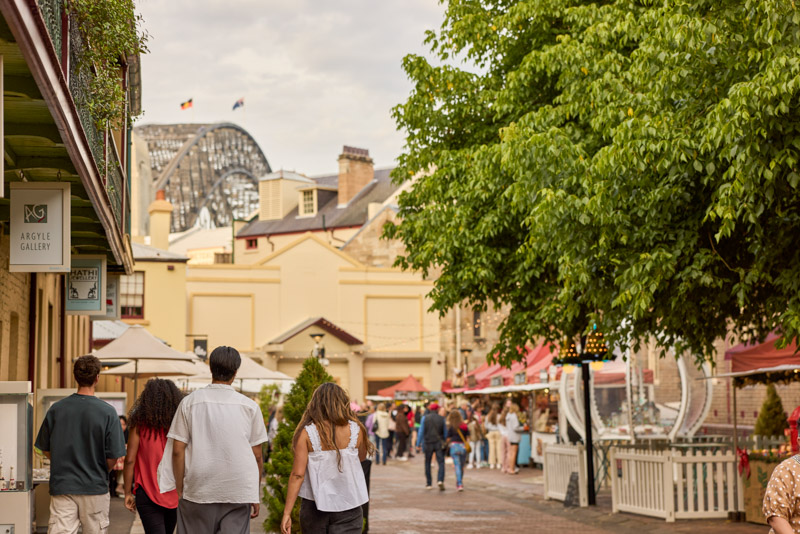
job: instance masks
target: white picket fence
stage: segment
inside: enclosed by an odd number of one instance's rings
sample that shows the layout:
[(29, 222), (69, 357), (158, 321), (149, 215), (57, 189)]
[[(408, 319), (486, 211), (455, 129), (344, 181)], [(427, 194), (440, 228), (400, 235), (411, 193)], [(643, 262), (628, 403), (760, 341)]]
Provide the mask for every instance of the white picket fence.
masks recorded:
[(611, 454), (612, 498), (612, 512), (625, 512), (662, 518), (671, 523), (674, 519), (726, 518), (729, 512), (743, 509), (741, 490), (735, 491), (739, 478), (736, 472), (734, 454), (729, 451), (704, 452), (694, 451), (689, 452), (669, 450), (660, 451), (628, 450), (612, 448)]
[(578, 488), (579, 506), (584, 507), (588, 506), (586, 458), (584, 445), (556, 444), (545, 444), (543, 468), (544, 472), (544, 495), (545, 499), (564, 501), (566, 496), (571, 474), (578, 473)]

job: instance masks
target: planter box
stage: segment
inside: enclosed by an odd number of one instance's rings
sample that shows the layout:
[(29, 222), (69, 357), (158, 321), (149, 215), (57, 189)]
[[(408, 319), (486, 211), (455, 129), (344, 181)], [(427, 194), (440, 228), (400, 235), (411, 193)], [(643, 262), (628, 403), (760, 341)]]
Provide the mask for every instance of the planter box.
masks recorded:
[(766, 488), (773, 471), (780, 462), (774, 461), (766, 461), (755, 459), (751, 459), (749, 464), (751, 472), (750, 477), (742, 476), (743, 488), (744, 506), (746, 517), (746, 521), (766, 525), (767, 523), (762, 511), (763, 500)]

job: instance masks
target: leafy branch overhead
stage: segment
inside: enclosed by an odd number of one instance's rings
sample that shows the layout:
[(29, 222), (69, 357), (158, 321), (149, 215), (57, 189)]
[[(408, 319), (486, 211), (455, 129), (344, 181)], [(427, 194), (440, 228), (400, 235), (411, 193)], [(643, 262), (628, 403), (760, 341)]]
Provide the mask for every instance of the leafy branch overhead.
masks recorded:
[(463, 301), (479, 306), (508, 304), (512, 313), (501, 326), (500, 360), (518, 359), (517, 347), (534, 338), (560, 342), (596, 322), (611, 342), (635, 345), (652, 338), (663, 348), (691, 351), (700, 360), (714, 353), (713, 342), (729, 333), (762, 338), (778, 327), (790, 340), (800, 334), (800, 198), (800, 53), (800, 13), (794, 2), (779, 0), (668, 0), (556, 1), (544, 0), (450, 0), (440, 29), (427, 35), (433, 60), (409, 54), (402, 65), (415, 86), (408, 99), (393, 110), (398, 126), (406, 132), (406, 147), (394, 176), (399, 181), (418, 175), (414, 187), (400, 196), (402, 224), (386, 227), (386, 236), (403, 240), (407, 252), (397, 263), (406, 268), (441, 272), (431, 296), (440, 313)]
[(145, 54), (147, 50), (148, 35), (142, 27), (143, 21), (142, 16), (136, 13), (133, 0), (65, 0), (65, 7), (68, 13), (72, 15), (84, 42), (83, 52), (78, 56), (79, 68), (94, 71), (90, 83), (88, 104), (93, 119), (99, 128), (122, 129), (125, 124), (127, 98), (121, 82), (122, 70), (121, 61), (133, 55)]

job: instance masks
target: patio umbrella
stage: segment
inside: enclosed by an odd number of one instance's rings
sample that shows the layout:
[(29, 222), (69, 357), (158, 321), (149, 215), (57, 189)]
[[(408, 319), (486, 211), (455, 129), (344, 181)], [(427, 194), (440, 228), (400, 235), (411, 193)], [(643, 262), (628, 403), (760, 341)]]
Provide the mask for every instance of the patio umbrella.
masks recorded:
[(178, 360), (139, 360), (128, 362), (116, 367), (101, 372), (101, 374), (108, 375), (122, 376), (129, 378), (146, 378), (176, 376), (191, 376), (197, 374), (198, 370), (197, 366), (191, 362)]
[[(244, 380), (275, 381), (281, 382), (294, 380), (293, 378), (281, 372), (268, 369), (257, 363), (248, 356), (241, 355), (241, 364), (236, 374), (236, 378), (239, 382), (239, 390), (243, 391), (243, 384)], [(201, 366), (202, 371), (193, 376), (189, 377), (189, 381), (204, 380), (211, 380), (211, 374), (210, 369), (206, 366)]]
[(184, 353), (170, 347), (157, 339), (143, 327), (139, 325), (134, 325), (129, 328), (116, 339), (93, 353), (102, 361), (113, 361), (126, 360), (134, 363), (133, 369), (134, 389), (134, 397), (138, 395), (138, 388), (139, 364), (140, 360), (175, 361), (190, 361), (195, 360), (196, 356)]

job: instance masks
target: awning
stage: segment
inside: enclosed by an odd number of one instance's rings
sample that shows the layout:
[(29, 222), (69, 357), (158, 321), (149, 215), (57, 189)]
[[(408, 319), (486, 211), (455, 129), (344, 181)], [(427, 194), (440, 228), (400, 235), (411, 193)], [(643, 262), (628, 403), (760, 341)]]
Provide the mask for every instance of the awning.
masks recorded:
[(550, 348), (549, 344), (546, 343), (529, 350), (525, 355), (521, 361), (513, 363), (510, 368), (499, 366), (490, 374), (486, 373), (489, 380), (499, 377), (503, 378), (504, 383), (513, 382), (515, 375), (524, 372), (526, 373), (526, 382), (531, 383), (539, 383), (539, 372), (543, 369), (548, 368), (554, 355)]
[(775, 343), (781, 338), (777, 333), (770, 333), (763, 343), (738, 344), (725, 352), (725, 359), (731, 361), (731, 369), (734, 373), (763, 368), (771, 368), (784, 365), (800, 364), (800, 355), (796, 354), (798, 349), (796, 342), (790, 343), (782, 349), (775, 348)]
[(526, 384), (502, 386), (495, 386), (472, 390), (468, 390), (463, 393), (466, 395), (481, 395), (514, 392), (526, 392), (546, 389), (550, 388), (548, 384), (540, 384)]
[(386, 397), (394, 397), (397, 392), (428, 392), (429, 390), (422, 385), (413, 375), (410, 375), (392, 386), (379, 390), (378, 395)]

